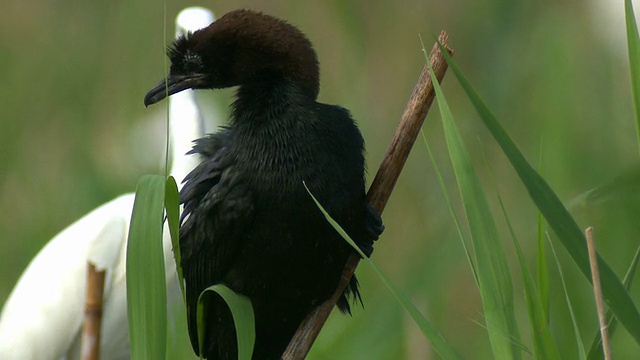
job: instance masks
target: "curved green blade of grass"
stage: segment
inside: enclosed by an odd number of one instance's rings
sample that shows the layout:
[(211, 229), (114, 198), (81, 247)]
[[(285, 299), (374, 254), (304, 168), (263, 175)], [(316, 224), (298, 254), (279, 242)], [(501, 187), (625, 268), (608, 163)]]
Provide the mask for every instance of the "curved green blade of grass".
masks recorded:
[(540, 295), (542, 308), (547, 324), (549, 321), (549, 304), (550, 300), (549, 291), (549, 283), (548, 268), (546, 260), (545, 241), (544, 239), (545, 229), (544, 217), (541, 212), (538, 212), (537, 227), (537, 242), (536, 265), (538, 290)]
[(162, 241), (165, 184), (165, 177), (158, 175), (145, 175), (140, 178), (137, 187), (128, 238), (126, 265), (127, 304), (131, 353), (131, 359), (135, 360), (160, 359), (165, 359), (167, 328), (166, 310), (167, 306), (163, 246)]
[[(591, 282), (590, 269), (585, 237), (575, 221), (549, 185), (532, 167), (524, 157), (508, 134), (502, 127), (472, 86), (451, 56), (440, 45), (445, 58), (485, 125), (502, 149), (527, 189), (530, 196), (547, 221), (549, 225), (586, 278)], [(630, 296), (614, 272), (602, 258), (598, 256), (599, 266), (604, 298), (611, 309), (639, 345), (640, 343), (640, 314)]]
[(629, 58), (632, 92), (634, 111), (636, 120), (637, 140), (640, 147), (640, 40), (632, 2), (631, 0), (625, 0), (625, 17), (627, 40)]
[[(536, 266), (538, 290), (544, 316), (548, 325), (549, 321), (549, 304), (550, 300), (549, 291), (549, 281), (548, 268), (546, 260), (545, 241), (545, 221), (542, 213), (538, 211), (537, 220), (537, 243)], [(541, 140), (540, 145), (539, 169), (541, 174), (543, 169), (543, 150), (542, 142)]]
[(513, 288), (504, 250), (500, 237), (483, 190), (476, 175), (467, 150), (454, 122), (453, 117), (432, 69), (430, 69), (433, 84), (441, 115), (448, 151), (450, 156), (469, 225), (475, 258), (480, 293), (482, 300), (487, 329), (495, 358), (504, 359), (519, 359), (521, 355), (519, 348), (514, 342), (520, 342), (519, 332), (515, 318), (513, 299)]
[(443, 359), (463, 359), (456, 350), (448, 344), (444, 338), (406, 296), (369, 257), (366, 256), (349, 236), (336, 221), (332, 219), (308, 188), (303, 181), (303, 184), (317, 206), (331, 225), (360, 255), (373, 269), (399, 303), (409, 314), (425, 336), (430, 342), (437, 354)]
[(508, 226), (517, 254), (524, 286), (525, 296), (530, 324), (531, 335), (536, 359), (561, 359), (559, 351), (550, 331), (548, 324), (547, 314), (544, 307), (544, 298), (536, 288), (532, 275), (527, 266), (524, 255), (510, 221), (508, 215), (501, 197), (498, 195), (500, 206)]
[(563, 270), (554, 247), (552, 243), (549, 238), (549, 243), (556, 263), (563, 290), (566, 300), (573, 327), (578, 349), (579, 359), (581, 360), (586, 358), (584, 347), (581, 336), (579, 331), (575, 314), (573, 310), (573, 306), (568, 293), (566, 283), (564, 279)]
[(423, 132), (421, 130), (421, 134), (430, 159), (439, 182), (443, 194), (448, 205), (449, 211), (453, 219), (458, 235), (461, 240), (462, 246), (473, 274), (476, 285), (479, 286), (479, 282), (476, 267), (472, 257), (468, 246), (463, 234), (461, 225), (453, 207), (453, 204), (448, 194), (449, 194), (434, 156)]
[(200, 294), (197, 307), (197, 326), (200, 351), (201, 355), (203, 348), (205, 326), (203, 317), (204, 311), (204, 297), (219, 295), (229, 307), (235, 324), (239, 360), (251, 360), (255, 341), (255, 322), (253, 308), (249, 298), (235, 292), (223, 284), (217, 284), (209, 287)]

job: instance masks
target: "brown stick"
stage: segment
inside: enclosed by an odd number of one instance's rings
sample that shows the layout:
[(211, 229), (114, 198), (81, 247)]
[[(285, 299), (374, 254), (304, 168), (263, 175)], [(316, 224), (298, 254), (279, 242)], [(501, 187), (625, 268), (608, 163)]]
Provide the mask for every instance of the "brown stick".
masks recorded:
[(585, 231), (588, 249), (595, 299), (598, 317), (599, 319), (602, 346), (605, 360), (611, 360), (611, 352), (608, 331), (608, 324), (605, 313), (599, 273), (597, 253), (595, 247), (595, 243), (593, 237), (593, 227), (589, 227)]
[(105, 278), (105, 270), (98, 271), (93, 263), (87, 262), (87, 269), (86, 290), (85, 307), (85, 317), (82, 337), (81, 360), (99, 360), (100, 356), (100, 339), (103, 304), (103, 298)]
[[(378, 213), (382, 213), (421, 128), (435, 95), (428, 68), (425, 64), (419, 79), (409, 100), (394, 136), (369, 190), (367, 194), (367, 201)], [(352, 255), (348, 260), (337, 288), (333, 295), (309, 314), (301, 324), (281, 358), (287, 360), (302, 359), (306, 356), (335, 305), (349, 283), (358, 264), (360, 259), (358, 255)], [(443, 79), (447, 66), (446, 62), (436, 42), (430, 52), (429, 61), (440, 83)], [(438, 38), (439, 42), (444, 45), (449, 53), (453, 55), (453, 50), (447, 47), (446, 42), (449, 36), (443, 31)]]

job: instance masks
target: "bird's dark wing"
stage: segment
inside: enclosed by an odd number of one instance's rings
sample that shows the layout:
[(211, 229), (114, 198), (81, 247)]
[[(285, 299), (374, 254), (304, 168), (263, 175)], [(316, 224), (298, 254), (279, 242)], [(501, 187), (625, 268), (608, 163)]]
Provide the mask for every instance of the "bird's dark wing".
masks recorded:
[[(180, 193), (180, 199), (184, 206), (180, 230), (181, 264), (186, 284), (186, 301), (189, 333), (194, 350), (198, 353), (197, 321), (197, 303), (200, 293), (209, 286), (220, 283), (231, 267), (242, 238), (242, 234), (253, 214), (253, 204), (249, 190), (243, 183), (226, 144), (228, 133), (225, 131), (197, 140), (192, 151), (201, 155), (204, 159), (194, 170), (185, 177), (184, 185)], [(213, 318), (221, 316), (215, 313), (219, 307), (205, 306), (205, 320), (207, 327), (205, 344), (212, 344), (210, 338), (215, 337)]]
[[(348, 110), (338, 106), (317, 103), (323, 117), (323, 122), (329, 124), (325, 129), (326, 133), (322, 134), (324, 144), (331, 160), (327, 166), (333, 167), (331, 173), (331, 183), (336, 185), (333, 190), (318, 191), (321, 197), (325, 193), (326, 198), (320, 198), (320, 201), (329, 213), (343, 228), (368, 257), (373, 253), (373, 244), (378, 238), (384, 229), (380, 215), (366, 203), (364, 173), (365, 175), (364, 146), (364, 140)], [(351, 282), (338, 302), (339, 310), (350, 314), (349, 298), (362, 302), (358, 288), (357, 278), (353, 275)], [(318, 188), (327, 187), (328, 181), (321, 181), (321, 184), (310, 184), (310, 189), (314, 185)]]

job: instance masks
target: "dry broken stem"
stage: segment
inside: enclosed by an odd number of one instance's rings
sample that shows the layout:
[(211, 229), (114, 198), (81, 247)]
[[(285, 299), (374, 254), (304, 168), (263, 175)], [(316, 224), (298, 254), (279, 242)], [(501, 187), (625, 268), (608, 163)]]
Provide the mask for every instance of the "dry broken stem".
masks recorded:
[(87, 281), (85, 303), (85, 317), (82, 338), (82, 345), (81, 356), (82, 360), (99, 360), (101, 333), (101, 327), (103, 308), (103, 299), (106, 270), (97, 270), (93, 263), (87, 262)]
[[(410, 98), (391, 142), (370, 188), (367, 194), (367, 201), (378, 213), (382, 213), (421, 128), (430, 107), (435, 97), (435, 93), (429, 72), (429, 67), (425, 65), (418, 81)], [(348, 260), (337, 288), (333, 295), (309, 314), (301, 324), (281, 358), (286, 360), (301, 359), (305, 358), (340, 296), (348, 284), (360, 260), (359, 255), (352, 255)], [(439, 82), (443, 79), (447, 66), (446, 62), (437, 43), (435, 43), (430, 53), (429, 60)], [(452, 56), (453, 50), (447, 47), (448, 35), (443, 31), (439, 36), (438, 40)]]

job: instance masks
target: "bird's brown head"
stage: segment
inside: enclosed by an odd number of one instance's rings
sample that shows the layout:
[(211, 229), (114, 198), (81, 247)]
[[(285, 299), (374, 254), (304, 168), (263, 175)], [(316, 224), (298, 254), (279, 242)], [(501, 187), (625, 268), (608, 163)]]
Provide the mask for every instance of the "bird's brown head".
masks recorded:
[(282, 20), (250, 10), (236, 10), (228, 13), (207, 27), (176, 39), (168, 49), (171, 66), (167, 78), (147, 93), (144, 99), (145, 107), (158, 102), (168, 96), (187, 89), (203, 89), (224, 88), (239, 85), (248, 85), (268, 82), (289, 81), (295, 83), (309, 96), (315, 99), (319, 91), (319, 67), (315, 52), (310, 42), (303, 33), (293, 26)]

